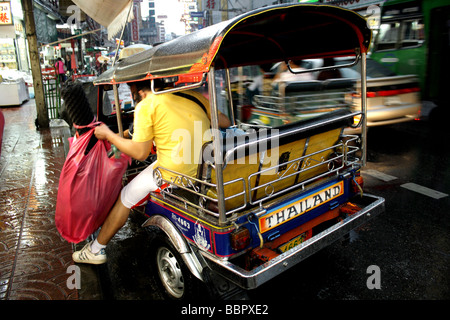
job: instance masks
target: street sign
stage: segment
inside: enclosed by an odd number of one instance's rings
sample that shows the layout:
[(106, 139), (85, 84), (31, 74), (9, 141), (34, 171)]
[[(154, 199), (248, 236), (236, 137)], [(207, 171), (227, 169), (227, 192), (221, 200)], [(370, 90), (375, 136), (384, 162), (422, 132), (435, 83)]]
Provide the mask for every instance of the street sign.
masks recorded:
[(0, 2), (0, 25), (12, 25), (12, 19), (10, 2)]
[(131, 25), (132, 41), (139, 41), (139, 37), (140, 37), (139, 33), (138, 18), (138, 9), (137, 5), (134, 5), (133, 8), (133, 13), (135, 18), (131, 21)]
[(198, 17), (202, 18), (204, 17), (204, 13), (202, 12), (190, 12), (190, 16), (193, 17)]

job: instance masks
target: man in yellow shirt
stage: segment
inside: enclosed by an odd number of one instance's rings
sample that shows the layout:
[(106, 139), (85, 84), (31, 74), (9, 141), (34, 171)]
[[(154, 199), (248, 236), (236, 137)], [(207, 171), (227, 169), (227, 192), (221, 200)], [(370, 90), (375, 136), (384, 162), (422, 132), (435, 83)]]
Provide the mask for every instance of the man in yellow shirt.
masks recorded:
[[(211, 140), (209, 104), (208, 100), (199, 93), (194, 91), (185, 91), (179, 94), (165, 93), (156, 95), (152, 94), (148, 81), (144, 82), (131, 83), (130, 87), (134, 100), (140, 102), (136, 105), (134, 120), (134, 132), (131, 140), (120, 137), (103, 124), (95, 128), (95, 135), (98, 139), (107, 140), (124, 153), (138, 160), (145, 160), (149, 155), (154, 142), (157, 148), (157, 161), (152, 164), (144, 170), (122, 189), (121, 193), (103, 225), (97, 238), (88, 244), (81, 250), (73, 253), (73, 261), (80, 263), (102, 264), (107, 261), (106, 254), (104, 249), (111, 239), (127, 220), (131, 209), (146, 202), (149, 193), (159, 189), (154, 179), (153, 170), (160, 166), (190, 176), (195, 176), (200, 158), (202, 145), (206, 142)], [(160, 169), (163, 179), (174, 182), (176, 174)], [(224, 128), (230, 125), (228, 118), (222, 114), (219, 114), (219, 126)]]

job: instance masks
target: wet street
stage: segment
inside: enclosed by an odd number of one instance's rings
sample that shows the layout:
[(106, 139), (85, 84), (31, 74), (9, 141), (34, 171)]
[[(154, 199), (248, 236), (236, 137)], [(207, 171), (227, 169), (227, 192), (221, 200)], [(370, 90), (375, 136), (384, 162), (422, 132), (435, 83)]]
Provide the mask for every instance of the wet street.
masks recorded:
[(35, 126), (36, 108), (33, 99), (17, 107), (0, 108), (5, 118), (0, 164), (0, 300), (71, 300), (78, 299), (78, 291), (74, 288), (69, 289), (66, 283), (68, 278), (67, 269), (74, 264), (71, 257), (72, 246), (60, 236), (54, 225), (54, 216), (59, 177), (65, 158), (65, 143), (69, 135), (68, 127), (59, 127), (38, 131)]
[[(450, 298), (450, 186), (450, 151), (442, 142), (442, 132), (429, 127), (427, 123), (415, 122), (388, 127), (369, 129), (369, 161), (363, 173), (365, 180), (365, 191), (386, 198), (386, 211), (361, 228), (351, 233), (348, 239), (335, 243), (281, 276), (278, 280), (264, 285), (250, 294), (253, 300), (262, 298), (270, 292), (282, 300), (292, 301), (301, 299), (350, 300), (446, 300)], [(380, 273), (380, 289), (368, 289), (367, 282), (372, 273), (370, 266), (378, 266)], [(284, 284), (290, 283), (289, 290)]]
[[(386, 211), (350, 234), (348, 238), (338, 241), (271, 281), (246, 294), (251, 303), (279, 301), (291, 305), (296, 300), (445, 300), (450, 298), (450, 151), (441, 131), (425, 122), (414, 122), (387, 127), (369, 130), (369, 150), (367, 167), (363, 171), (366, 192), (386, 198)], [(38, 131), (34, 127), (33, 100), (18, 108), (2, 108), (6, 121), (0, 165), (0, 299), (9, 300), (25, 299), (136, 300), (163, 300), (162, 295), (156, 283), (156, 273), (147, 254), (150, 234), (140, 227), (145, 218), (140, 212), (134, 212), (125, 226), (114, 238), (107, 250), (109, 263), (99, 266), (81, 266), (81, 288), (73, 291), (67, 288), (67, 268), (72, 265), (71, 256), (72, 246), (60, 237), (54, 226), (54, 214), (58, 180), (64, 157), (67, 128), (59, 127)], [(369, 281), (375, 267), (379, 271), (379, 288), (371, 287)], [(82, 243), (74, 246), (81, 249)]]

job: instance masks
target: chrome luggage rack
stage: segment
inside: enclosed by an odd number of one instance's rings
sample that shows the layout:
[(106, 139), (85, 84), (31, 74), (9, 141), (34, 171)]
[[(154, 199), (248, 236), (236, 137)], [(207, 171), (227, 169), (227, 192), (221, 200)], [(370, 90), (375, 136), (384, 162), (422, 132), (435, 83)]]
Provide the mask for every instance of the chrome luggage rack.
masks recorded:
[[(356, 141), (360, 138), (355, 135), (341, 135), (339, 143), (332, 146), (281, 164), (268, 168), (264, 169), (252, 174), (248, 178), (248, 183), (249, 193), (252, 193), (256, 190), (264, 188), (264, 192), (265, 196), (255, 201), (249, 200), (250, 205), (262, 204), (263, 201), (266, 201), (288, 191), (301, 187), (302, 190), (309, 184), (333, 173), (340, 174), (342, 169), (354, 166), (359, 163), (360, 159), (356, 157), (356, 153), (361, 149), (351, 143)], [(278, 192), (274, 192), (273, 183), (281, 181), (305, 172), (311, 171), (316, 168), (325, 164), (327, 165), (327, 171), (323, 173), (302, 181)], [(286, 165), (289, 166), (282, 173), (278, 172), (278, 178), (252, 188), (250, 182), (252, 177), (257, 176)], [(328, 151), (335, 151), (340, 150), (342, 151), (336, 151), (333, 157), (326, 159), (322, 157), (320, 162), (314, 159), (313, 156)], [(285, 175), (284, 173), (288, 172), (292, 169), (293, 173)], [(314, 161), (315, 165), (311, 165)]]
[(320, 112), (322, 113), (341, 108), (347, 108), (354, 105), (353, 98), (354, 91), (342, 90), (344, 91), (326, 91), (315, 93), (300, 94), (289, 96), (273, 96), (255, 95), (253, 99), (256, 109), (259, 110), (279, 114), (287, 114), (289, 118), (294, 119), (301, 116), (316, 112)]

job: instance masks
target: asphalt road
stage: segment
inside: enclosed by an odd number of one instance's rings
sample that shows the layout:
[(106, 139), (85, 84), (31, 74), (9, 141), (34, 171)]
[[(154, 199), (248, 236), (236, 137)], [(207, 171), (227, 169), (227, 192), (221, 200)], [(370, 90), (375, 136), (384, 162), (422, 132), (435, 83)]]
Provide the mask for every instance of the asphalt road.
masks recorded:
[[(365, 191), (386, 198), (386, 210), (367, 224), (351, 233), (349, 239), (335, 243), (284, 274), (278, 280), (264, 285), (250, 294), (253, 299), (263, 298), (269, 289), (284, 300), (313, 299), (354, 300), (378, 299), (383, 300), (438, 300), (450, 298), (450, 198), (448, 194), (450, 190), (450, 150), (446, 147), (440, 132), (431, 128), (425, 123), (414, 122), (400, 125), (369, 130), (369, 150), (368, 163), (363, 173), (365, 180)], [(380, 288), (368, 288), (367, 281), (374, 274), (370, 266), (378, 266), (380, 273)], [(290, 287), (297, 288), (292, 292), (286, 292), (286, 282)]]
[[(368, 163), (363, 172), (366, 192), (384, 197), (386, 201), (386, 211), (373, 219), (369, 223), (350, 233), (349, 237), (335, 243), (258, 288), (246, 293), (250, 302), (269, 301), (289, 305), (302, 300), (388, 300), (445, 300), (450, 298), (450, 150), (440, 129), (432, 127), (426, 122), (412, 122), (386, 127), (370, 128), (368, 138)], [(145, 218), (139, 214), (132, 214), (126, 226), (114, 239), (108, 248), (109, 264), (98, 267), (83, 267), (81, 299), (147, 300), (162, 301), (163, 297), (155, 281), (156, 274), (145, 254), (148, 243), (148, 234), (139, 227)]]

